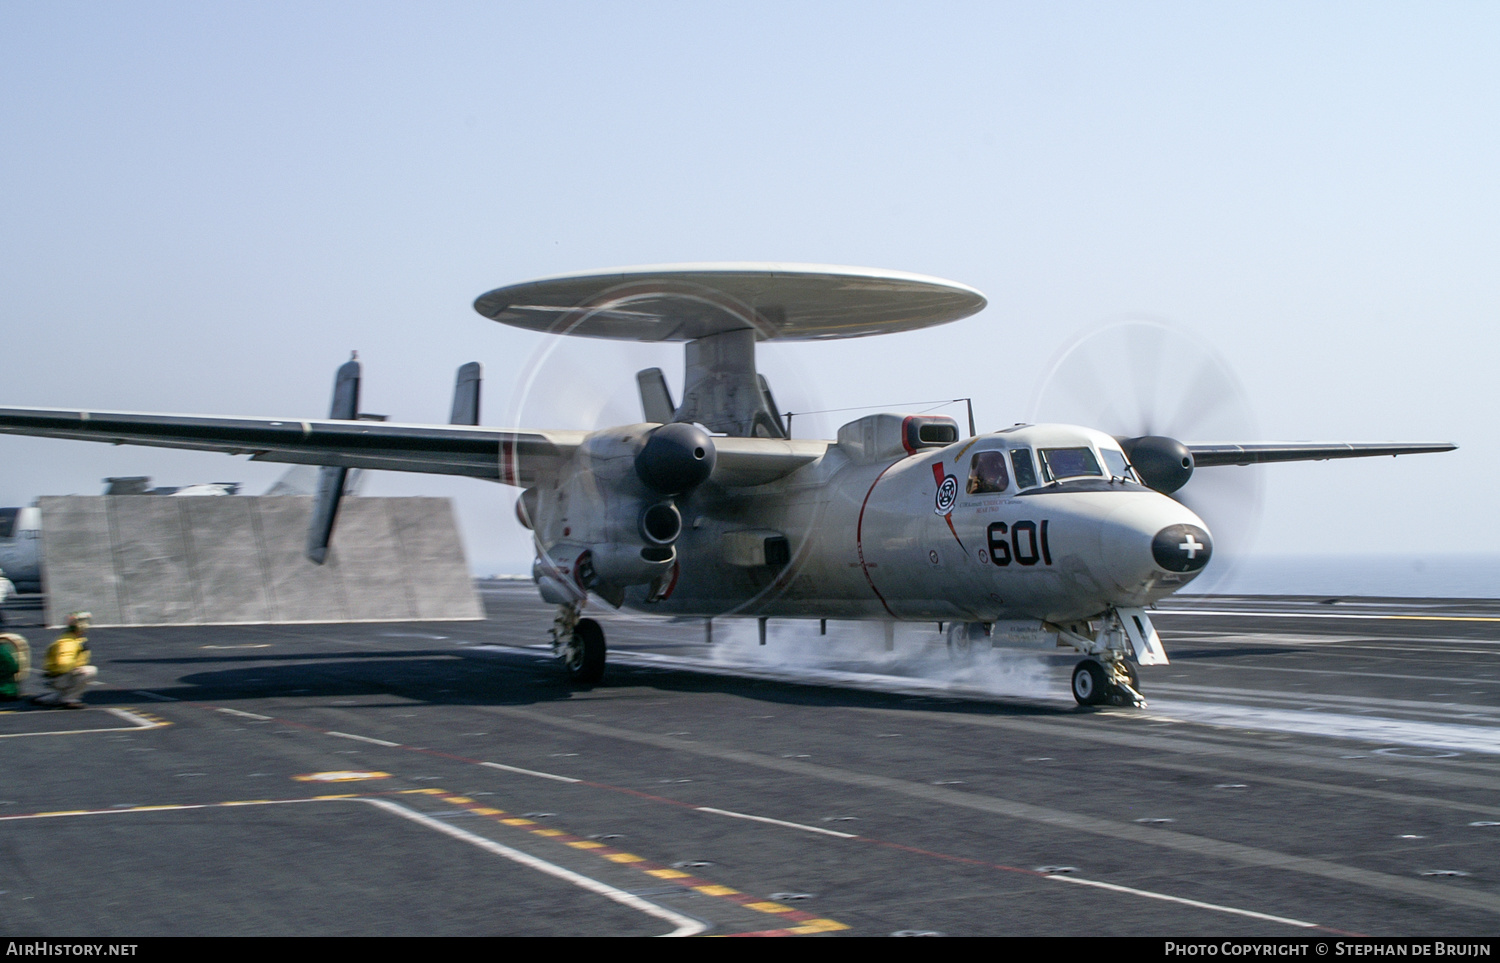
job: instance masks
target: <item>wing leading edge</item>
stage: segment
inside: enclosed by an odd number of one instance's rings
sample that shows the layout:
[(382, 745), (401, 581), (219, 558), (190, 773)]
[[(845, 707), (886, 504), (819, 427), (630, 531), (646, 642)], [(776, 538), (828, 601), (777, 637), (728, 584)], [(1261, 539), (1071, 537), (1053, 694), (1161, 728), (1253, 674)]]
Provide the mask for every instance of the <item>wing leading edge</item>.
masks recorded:
[[(524, 487), (554, 479), (588, 433), (569, 430), (527, 431), (459, 425), (428, 425), (323, 419), (308, 420), (24, 408), (0, 408), (0, 433), (100, 442), (211, 451), (271, 462), (469, 476)], [(824, 453), (828, 442), (718, 438), (719, 457), (713, 480), (730, 487), (759, 485), (786, 475)]]
[(306, 420), (19, 408), (0, 408), (0, 433), (211, 451), (249, 457), (263, 461), (469, 476), (516, 485), (530, 485), (558, 469), (586, 434), (580, 431), (527, 431), (461, 426), (330, 420)]
[(1300, 461), (1317, 461), (1334, 459), (1402, 455), (1451, 451), (1457, 448), (1455, 444), (1442, 442), (1334, 443), (1296, 442), (1292, 443), (1224, 444), (1187, 444), (1196, 467), (1206, 467)]

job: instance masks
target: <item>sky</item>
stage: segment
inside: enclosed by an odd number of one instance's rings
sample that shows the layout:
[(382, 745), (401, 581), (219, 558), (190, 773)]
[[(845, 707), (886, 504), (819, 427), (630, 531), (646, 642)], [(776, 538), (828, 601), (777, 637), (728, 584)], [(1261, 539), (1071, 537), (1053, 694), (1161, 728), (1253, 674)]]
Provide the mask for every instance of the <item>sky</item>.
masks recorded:
[[(1120, 318), (1156, 318), (1232, 367), (1260, 438), (1184, 440), (1451, 440), (1462, 447), (1448, 454), (1266, 468), (1255, 551), (1265, 554), (1438, 554), (1494, 552), (1500, 523), (1491, 501), (1500, 250), (1500, 6), (1472, 3), (331, 3), (0, 3), (0, 405), (311, 417), (326, 415), (334, 370), (356, 349), (364, 363), (364, 408), (403, 421), (446, 421), (455, 368), (474, 359), (485, 365), (485, 424), (513, 418), (635, 421), (633, 371), (655, 362), (680, 386), (680, 349), (547, 340), (479, 317), (471, 302), (488, 289), (534, 277), (620, 265), (713, 261), (817, 262), (914, 271), (973, 285), (990, 299), (981, 315), (926, 331), (851, 341), (763, 346), (759, 360), (783, 407), (801, 411), (971, 396), (981, 431), (1022, 421), (1063, 347)], [(104, 476), (145, 474), (167, 485), (229, 480), (263, 491), (283, 469), (210, 454), (0, 436), (0, 505), (27, 504), (41, 494), (100, 493)], [(527, 572), (530, 542), (512, 518), (515, 490), (476, 480), (376, 473), (365, 494), (452, 496), (476, 572)], [(1088, 391), (1132, 390), (1147, 373), (1121, 355), (1117, 379)], [(796, 435), (837, 429), (833, 414), (793, 421)]]

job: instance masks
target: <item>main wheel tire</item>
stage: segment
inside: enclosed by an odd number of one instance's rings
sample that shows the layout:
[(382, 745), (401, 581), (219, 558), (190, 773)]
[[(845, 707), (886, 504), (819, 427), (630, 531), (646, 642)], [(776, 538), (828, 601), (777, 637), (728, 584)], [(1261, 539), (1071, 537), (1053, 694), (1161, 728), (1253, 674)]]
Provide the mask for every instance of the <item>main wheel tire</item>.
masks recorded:
[(951, 661), (965, 663), (972, 661), (980, 648), (978, 640), (984, 637), (982, 631), (977, 631), (968, 623), (955, 622), (950, 624), (946, 632), (946, 641), (948, 656)]
[(1093, 659), (1085, 659), (1076, 665), (1072, 678), (1072, 690), (1076, 701), (1082, 706), (1092, 706), (1102, 704), (1108, 697), (1109, 687), (1106, 674), (1102, 665)]
[(565, 664), (570, 680), (580, 684), (595, 684), (602, 680), (606, 662), (606, 645), (603, 631), (595, 620), (585, 618), (579, 620), (574, 628), (574, 647)]

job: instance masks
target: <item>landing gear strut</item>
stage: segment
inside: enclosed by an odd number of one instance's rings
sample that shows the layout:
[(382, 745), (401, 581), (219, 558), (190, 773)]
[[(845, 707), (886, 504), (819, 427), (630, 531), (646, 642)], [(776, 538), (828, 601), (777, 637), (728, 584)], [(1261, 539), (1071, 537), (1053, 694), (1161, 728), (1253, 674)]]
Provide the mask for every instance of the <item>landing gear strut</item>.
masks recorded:
[(552, 628), (554, 652), (562, 662), (570, 680), (575, 683), (589, 685), (602, 681), (606, 662), (606, 645), (603, 630), (595, 620), (579, 617), (579, 607), (561, 604)]

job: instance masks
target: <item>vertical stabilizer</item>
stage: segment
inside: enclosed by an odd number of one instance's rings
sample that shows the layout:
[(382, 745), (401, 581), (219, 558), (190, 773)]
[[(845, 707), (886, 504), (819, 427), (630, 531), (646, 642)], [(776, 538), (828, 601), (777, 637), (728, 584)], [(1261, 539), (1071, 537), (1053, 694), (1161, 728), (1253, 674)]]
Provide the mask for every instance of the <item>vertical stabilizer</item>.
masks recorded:
[(661, 369), (653, 367), (638, 372), (636, 376), (642, 405), (644, 420), (651, 423), (665, 424), (673, 422), (676, 409)]
[[(343, 497), (348, 468), (324, 465), (320, 470), (318, 489), (307, 540), (307, 557), (317, 565), (325, 562), (340, 502)], [(361, 368), (355, 352), (350, 360), (337, 370), (329, 419), (356, 420), (358, 415)]]
[(480, 408), (480, 395), (482, 379), (482, 368), (479, 362), (470, 362), (463, 365), (458, 369), (450, 419), (450, 424), (455, 425), (477, 426), (479, 422)]

